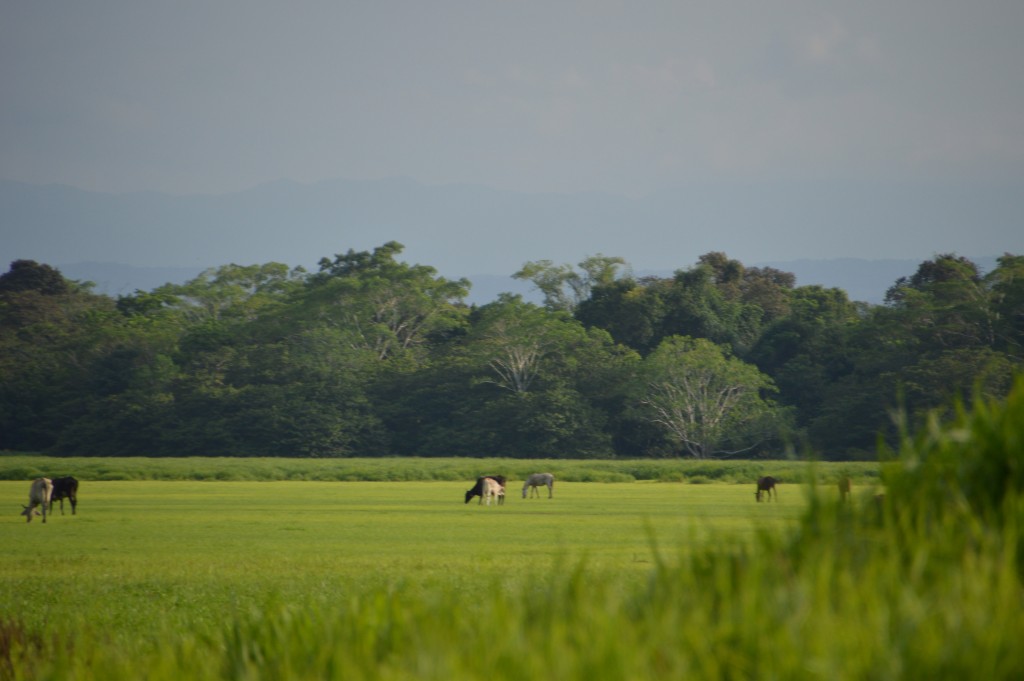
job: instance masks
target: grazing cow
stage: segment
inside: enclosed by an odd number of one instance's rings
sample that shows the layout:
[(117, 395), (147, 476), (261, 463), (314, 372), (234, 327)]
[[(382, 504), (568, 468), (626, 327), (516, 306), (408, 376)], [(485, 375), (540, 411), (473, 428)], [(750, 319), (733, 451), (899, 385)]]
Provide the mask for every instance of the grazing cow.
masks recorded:
[(852, 483), (850, 478), (847, 476), (842, 476), (838, 482), (838, 488), (841, 502), (845, 502), (851, 493), (851, 487)]
[(549, 498), (553, 498), (553, 490), (554, 476), (549, 473), (539, 473), (530, 475), (526, 480), (523, 486), (522, 493), (523, 499), (527, 498), (528, 489), (529, 489), (531, 498), (535, 495), (539, 498), (540, 494), (537, 488), (541, 486), (546, 486), (549, 491)]
[[(474, 487), (465, 493), (465, 503), (468, 503), (475, 496), (483, 496), (484, 480), (489, 478), (497, 482), (502, 487), (502, 494), (498, 502), (503, 505), (504, 497), (504, 490), (506, 482), (505, 476), (497, 475), (492, 476), (482, 476), (477, 479)], [(481, 497), (481, 502), (484, 500)]]
[(49, 509), (51, 515), (54, 501), (59, 501), (61, 513), (63, 516), (63, 501), (66, 497), (70, 502), (73, 516), (76, 514), (77, 501), (78, 481), (73, 477), (69, 477), (52, 478), (52, 493), (50, 498)]
[[(52, 483), (50, 479), (44, 478), (38, 478), (32, 482), (29, 494), (29, 505), (23, 507), (24, 511), (20, 514), (26, 516), (27, 522), (31, 522), (33, 512), (36, 506), (40, 506), (42, 510), (42, 522), (46, 524), (46, 515), (52, 491)], [(36, 515), (40, 512), (35, 511)]]
[(774, 492), (776, 502), (777, 500), (777, 491), (775, 488), (778, 480), (770, 476), (765, 476), (758, 479), (755, 495), (757, 501), (762, 502), (762, 493), (767, 493), (767, 499), (770, 501)]
[(496, 500), (496, 505), (503, 504), (505, 493), (504, 486), (498, 483), (495, 479), (487, 477), (483, 479), (482, 487), (482, 491), (480, 503), (483, 503), (486, 499), (486, 505), (490, 505), (492, 498)]

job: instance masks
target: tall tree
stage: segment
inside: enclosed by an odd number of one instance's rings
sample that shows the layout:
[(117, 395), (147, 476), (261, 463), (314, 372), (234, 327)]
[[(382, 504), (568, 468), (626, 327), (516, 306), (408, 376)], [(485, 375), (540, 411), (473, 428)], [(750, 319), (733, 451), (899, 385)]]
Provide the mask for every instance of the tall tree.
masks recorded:
[(890, 316), (924, 351), (943, 350), (967, 347), (991, 347), (994, 341), (994, 321), (987, 287), (977, 265), (968, 259), (954, 254), (945, 254), (922, 263), (911, 277), (901, 277), (886, 293), (886, 304), (896, 313)]
[(564, 312), (553, 311), (525, 302), (518, 296), (504, 295), (496, 302), (479, 309), (472, 317), (472, 327), (464, 342), (464, 354), (478, 367), (473, 383), (476, 388), (490, 387), (473, 394), (474, 403), (462, 412), (490, 435), (485, 437), (487, 449), (520, 456), (579, 457), (611, 456), (613, 452), (607, 410), (627, 383), (622, 378), (628, 370), (630, 353), (616, 347), (607, 334), (598, 330), (589, 331)]
[(665, 314), (662, 338), (677, 335), (708, 339), (716, 343), (730, 346), (738, 354), (745, 352), (755, 340), (760, 324), (762, 311), (754, 306), (747, 306), (742, 301), (727, 294), (731, 280), (723, 280), (715, 268), (705, 262), (688, 269), (677, 271), (673, 278), (671, 287), (665, 296)]
[(852, 370), (847, 338), (849, 331), (861, 321), (861, 309), (840, 289), (815, 286), (804, 286), (792, 289), (787, 306), (790, 310), (789, 314), (774, 321), (761, 335), (748, 357), (762, 371), (772, 377), (779, 390), (779, 402), (796, 408), (795, 418), (802, 428), (819, 415), (829, 386)]
[(671, 280), (657, 277), (647, 277), (639, 279), (625, 278), (594, 287), (589, 298), (581, 302), (573, 315), (588, 328), (599, 328), (608, 332), (617, 343), (621, 343), (645, 355), (654, 349), (663, 337), (665, 316), (668, 305), (666, 298), (672, 284)]
[(215, 320), (228, 319), (251, 321), (268, 308), (283, 303), (287, 293), (296, 290), (306, 274), (302, 268), (289, 269), (285, 264), (271, 262), (266, 264), (243, 266), (232, 264), (209, 269), (182, 285), (168, 284), (157, 289), (153, 294), (165, 297), (165, 304), (178, 308), (196, 320)]
[(809, 423), (812, 436), (820, 445), (840, 450), (874, 451), (878, 436), (897, 438), (892, 415), (904, 413), (913, 419), (945, 404), (955, 394), (969, 402), (974, 394), (998, 398), (1009, 388), (1014, 368), (1022, 366), (1002, 351), (999, 340), (1001, 314), (993, 284), (999, 277), (983, 277), (974, 262), (954, 254), (944, 254), (920, 264), (913, 275), (899, 278), (887, 293), (885, 305), (870, 308), (859, 323), (850, 328), (844, 341), (850, 368), (827, 387), (818, 416)]
[(685, 337), (669, 337), (644, 362), (644, 384), (640, 400), (651, 420), (666, 429), (677, 443), (688, 455), (699, 459), (733, 455), (750, 451), (779, 432), (781, 414), (769, 398), (775, 391), (772, 381), (755, 367), (725, 353), (720, 347), (705, 339)]
[(68, 292), (71, 288), (70, 284), (56, 268), (30, 260), (16, 260), (11, 263), (9, 271), (0, 276), (0, 293), (11, 292), (36, 291), (44, 295), (55, 295)]
[(555, 265), (549, 260), (543, 260), (527, 263), (512, 276), (516, 279), (531, 281), (544, 297), (544, 304), (548, 309), (573, 312), (580, 303), (589, 298), (594, 287), (610, 285), (618, 276), (619, 268), (627, 265), (622, 257), (611, 257), (598, 254), (586, 258), (578, 264), (579, 271), (574, 270), (570, 264)]
[(991, 292), (996, 337), (995, 341), (997, 349), (1004, 351), (1019, 363), (1024, 361), (1024, 256), (1006, 253), (998, 259), (998, 267), (986, 276), (986, 282)]
[(372, 351), (381, 360), (412, 350), (426, 342), (431, 335), (448, 333), (464, 324), (466, 309), (461, 304), (469, 290), (470, 284), (465, 278), (453, 281), (438, 276), (435, 268), (398, 262), (396, 258), (405, 247), (393, 241), (376, 248), (372, 253), (349, 251), (335, 256), (334, 261), (325, 258), (320, 261), (320, 271), (310, 278), (308, 287), (303, 297), (312, 316), (346, 330), (353, 344)]
[(95, 399), (97, 363), (123, 344), (125, 330), (111, 298), (91, 293), (88, 288), (68, 281), (54, 268), (29, 261), (16, 261), (9, 272), (1, 277), (0, 296), (0, 449), (45, 450), (52, 447), (67, 424), (80, 416)]
[(480, 309), (472, 334), (474, 352), (484, 359), (489, 369), (488, 376), (482, 379), (514, 394), (521, 395), (528, 392), (542, 372), (544, 362), (552, 355), (564, 353), (567, 349), (567, 334), (574, 334), (583, 330), (567, 323), (567, 318), (553, 316), (550, 312), (524, 301), (520, 297), (505, 294), (497, 301)]

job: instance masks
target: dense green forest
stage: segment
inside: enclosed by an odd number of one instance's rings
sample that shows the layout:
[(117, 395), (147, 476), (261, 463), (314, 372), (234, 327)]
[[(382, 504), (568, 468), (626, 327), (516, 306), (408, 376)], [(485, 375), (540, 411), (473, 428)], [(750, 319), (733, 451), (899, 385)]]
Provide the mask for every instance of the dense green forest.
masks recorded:
[(1005, 254), (988, 274), (958, 254), (941, 254), (892, 284), (882, 306), (851, 301), (842, 289), (795, 285), (794, 275), (771, 268), (748, 267), (722, 253), (710, 252), (668, 278), (635, 278), (621, 257), (592, 256), (575, 266), (529, 262), (514, 276), (534, 283), (544, 299), (539, 305), (510, 294), (480, 307), (465, 304), (470, 282), (445, 280), (434, 268), (401, 261), (402, 245), (391, 241), (369, 252), (350, 251), (321, 260), (315, 273), (277, 263), (250, 266), (224, 265), (187, 282), (114, 298), (93, 293), (91, 283), (68, 280), (52, 266), (19, 259), (0, 278), (0, 449), (77, 456), (284, 456), (289, 457), (464, 456), (531, 458), (693, 457), (698, 458), (813, 456), (828, 459), (870, 458), (880, 438), (897, 438), (900, 423), (952, 402), (953, 396), (1002, 398), (1024, 363), (1024, 256)]

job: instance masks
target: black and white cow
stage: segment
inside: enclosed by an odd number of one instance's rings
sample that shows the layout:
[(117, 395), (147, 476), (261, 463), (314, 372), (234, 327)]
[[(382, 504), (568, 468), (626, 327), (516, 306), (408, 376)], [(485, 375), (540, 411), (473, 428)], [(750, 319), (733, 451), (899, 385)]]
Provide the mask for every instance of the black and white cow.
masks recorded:
[(466, 491), (465, 496), (465, 503), (468, 503), (475, 496), (480, 496), (482, 504), (485, 490), (485, 480), (490, 479), (496, 482), (500, 485), (502, 491), (498, 498), (498, 504), (501, 505), (504, 503), (504, 490), (506, 483), (506, 476), (495, 475), (491, 476), (482, 476), (477, 479), (475, 485), (472, 489)]

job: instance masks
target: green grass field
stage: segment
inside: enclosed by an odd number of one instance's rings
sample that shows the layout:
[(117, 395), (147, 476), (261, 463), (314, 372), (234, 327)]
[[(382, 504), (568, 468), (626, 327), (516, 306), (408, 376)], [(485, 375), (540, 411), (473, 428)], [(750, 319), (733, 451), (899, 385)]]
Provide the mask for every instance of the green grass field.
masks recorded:
[(713, 544), (750, 545), (758, 533), (781, 533), (805, 509), (805, 489), (800, 485), (781, 485), (779, 503), (755, 503), (752, 484), (556, 483), (554, 498), (521, 499), (521, 482), (509, 481), (509, 496), (502, 507), (462, 502), (469, 482), (339, 482), (81, 481), (77, 516), (55, 509), (45, 525), (38, 516), (29, 524), (17, 513), (27, 496), (27, 481), (0, 481), (0, 495), (11, 511), (0, 523), (0, 611), (26, 633), (43, 633), (62, 641), (102, 640), (112, 651), (155, 651), (168, 637), (221, 635), (225, 622), (282, 602), (331, 604), (401, 589), (418, 593), (525, 593), (554, 575), (584, 569), (589, 579), (608, 580), (621, 590), (644, 584), (660, 554), (673, 555)]
[[(1010, 495), (997, 523), (978, 522), (954, 499), (948, 516), (907, 497), (906, 509), (875, 501), (879, 468), (730, 461), (698, 469), (694, 462), (558, 462), (555, 498), (522, 499), (513, 469), (504, 507), (462, 503), (475, 472), (504, 462), (160, 460), (147, 472), (143, 460), (60, 460), (20, 456), (0, 456), (0, 498), (10, 509), (0, 526), (0, 679), (162, 680), (199, 679), (686, 679), (761, 678), (853, 679), (1020, 678), (1024, 667), (1024, 591), (1017, 519), (1024, 520), (1021, 497)], [(34, 471), (76, 472), (81, 481), (79, 512), (26, 522), (18, 515)], [(778, 502), (755, 503), (753, 479), (768, 465), (783, 470)], [(856, 482), (853, 502), (839, 505), (833, 477), (851, 472)], [(975, 451), (960, 435), (942, 442)], [(518, 462), (523, 466), (550, 468), (549, 462)]]
[(60, 597), (44, 601), (71, 602), (93, 622), (108, 620), (103, 629), (134, 632), (168, 617), (174, 621), (216, 621), (219, 617), (203, 601), (229, 608), (252, 604), (275, 592), (291, 597), (324, 592), (345, 592), (402, 581), (449, 583), (479, 589), (498, 582), (511, 589), (560, 565), (585, 562), (589, 570), (641, 577), (652, 567), (652, 544), (669, 553), (714, 542), (749, 543), (757, 532), (776, 532), (799, 515), (805, 504), (805, 491), (798, 485), (780, 486), (780, 502), (755, 504), (752, 485), (648, 483), (557, 483), (554, 498), (523, 499), (513, 480), (502, 507), (462, 503), (468, 483), (450, 482), (403, 483), (82, 481), (78, 515), (54, 511), (45, 526), (37, 516), (30, 524), (15, 513), (27, 494), (27, 482), (0, 482), (0, 494), (12, 511), (0, 524), (0, 544), (14, 548), (0, 554), (0, 611), (25, 612), (28, 624), (40, 626), (45, 608), (27, 608), (43, 589)]

